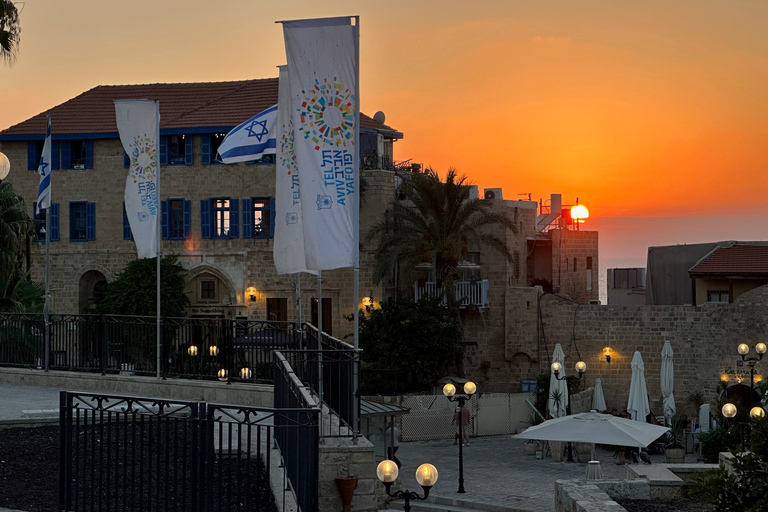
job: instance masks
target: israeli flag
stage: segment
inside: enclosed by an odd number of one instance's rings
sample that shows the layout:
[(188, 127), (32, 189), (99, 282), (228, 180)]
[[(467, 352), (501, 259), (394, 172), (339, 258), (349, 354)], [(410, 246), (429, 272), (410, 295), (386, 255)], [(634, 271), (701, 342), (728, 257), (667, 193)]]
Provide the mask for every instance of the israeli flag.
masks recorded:
[(219, 158), (223, 163), (227, 164), (257, 160), (267, 154), (276, 154), (277, 105), (274, 105), (236, 127), (227, 134), (218, 149)]
[(49, 115), (47, 118), (47, 131), (40, 162), (38, 169), (40, 176), (36, 212), (39, 216), (41, 210), (49, 208), (51, 203), (51, 160), (52, 156), (51, 145), (51, 120)]

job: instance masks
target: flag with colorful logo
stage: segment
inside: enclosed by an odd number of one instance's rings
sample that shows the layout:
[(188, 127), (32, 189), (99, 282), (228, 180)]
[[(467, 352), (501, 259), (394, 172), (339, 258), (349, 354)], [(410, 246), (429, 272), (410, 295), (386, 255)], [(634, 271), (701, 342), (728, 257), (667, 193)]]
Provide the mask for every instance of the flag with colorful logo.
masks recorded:
[(50, 116), (47, 116), (47, 127), (46, 136), (38, 169), (40, 176), (36, 209), (36, 214), (39, 214), (41, 210), (48, 209), (51, 203), (51, 160), (52, 156), (51, 141), (51, 121)]
[(257, 160), (268, 154), (276, 154), (276, 127), (278, 106), (274, 105), (242, 123), (230, 131), (221, 142), (218, 151), (219, 158), (223, 163), (228, 164)]
[(158, 256), (158, 231), (159, 199), (158, 194), (159, 172), (158, 146), (159, 140), (159, 103), (154, 100), (115, 100), (117, 125), (122, 145), (129, 158), (129, 164), (125, 192), (125, 209), (137, 248), (138, 258), (152, 258)]
[(359, 166), (356, 147), (359, 132), (357, 87), (359, 31), (353, 17), (341, 17), (283, 22), (291, 100), (291, 114), (294, 130), (294, 149), (301, 180), (300, 194), (303, 216), (306, 268), (317, 270), (354, 267), (357, 257), (357, 219), (359, 204)]
[(277, 133), (279, 141), (277, 149), (276, 172), (275, 209), (276, 214), (273, 250), (274, 261), (278, 274), (288, 274), (300, 272), (317, 273), (306, 268), (299, 176), (294, 154), (294, 134), (290, 111), (290, 92), (286, 66), (279, 66), (279, 80), (277, 121)]

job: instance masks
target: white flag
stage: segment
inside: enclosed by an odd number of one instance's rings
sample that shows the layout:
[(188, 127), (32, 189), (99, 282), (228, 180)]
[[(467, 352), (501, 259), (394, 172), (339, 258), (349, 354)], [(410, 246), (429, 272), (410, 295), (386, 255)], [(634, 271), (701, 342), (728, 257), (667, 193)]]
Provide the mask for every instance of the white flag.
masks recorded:
[(125, 209), (136, 244), (139, 258), (152, 258), (158, 256), (158, 226), (159, 200), (158, 196), (159, 164), (158, 146), (159, 138), (159, 103), (154, 100), (115, 100), (117, 126), (122, 144), (130, 160), (126, 182), (125, 197)]
[(51, 163), (52, 154), (51, 141), (51, 120), (49, 116), (47, 118), (47, 129), (46, 136), (38, 169), (40, 176), (36, 213), (39, 214), (41, 210), (49, 208), (51, 203), (51, 172), (52, 168)]
[(355, 147), (358, 131), (357, 68), (358, 26), (352, 24), (351, 17), (283, 22), (291, 97), (291, 113), (294, 127), (296, 163), (300, 173), (306, 267), (315, 271), (355, 266), (357, 238), (356, 233), (359, 199), (359, 164)]
[(228, 164), (257, 160), (266, 154), (276, 154), (276, 137), (277, 105), (274, 105), (234, 128), (226, 135), (219, 146), (218, 153), (222, 162)]
[(274, 261), (278, 274), (288, 274), (300, 272), (317, 273), (306, 268), (305, 258), (299, 175), (295, 162), (294, 145), (294, 135), (290, 112), (290, 92), (286, 66), (280, 66), (279, 77), (277, 124), (279, 143), (277, 149), (275, 207), (276, 216), (273, 249)]

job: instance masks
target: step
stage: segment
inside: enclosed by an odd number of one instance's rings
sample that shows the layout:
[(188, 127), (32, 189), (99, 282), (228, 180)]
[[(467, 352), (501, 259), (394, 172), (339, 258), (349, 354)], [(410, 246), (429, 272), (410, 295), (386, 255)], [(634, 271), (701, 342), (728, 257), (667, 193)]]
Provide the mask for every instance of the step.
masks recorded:
[[(415, 500), (410, 500), (411, 510), (414, 512), (536, 512), (530, 510), (506, 507), (499, 505), (491, 504), (470, 500), (455, 499), (440, 497), (434, 497), (430, 496), (427, 501)], [(402, 509), (402, 500), (394, 500), (383, 512)]]

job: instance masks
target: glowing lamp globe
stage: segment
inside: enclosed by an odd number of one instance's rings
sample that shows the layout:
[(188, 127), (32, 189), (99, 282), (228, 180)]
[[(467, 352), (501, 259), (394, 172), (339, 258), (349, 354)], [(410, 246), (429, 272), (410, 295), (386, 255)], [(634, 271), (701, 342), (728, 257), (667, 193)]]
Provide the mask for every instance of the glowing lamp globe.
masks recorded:
[(582, 222), (589, 217), (589, 211), (584, 205), (578, 204), (571, 209), (571, 218), (576, 222)]
[(743, 343), (739, 344), (737, 350), (739, 354), (743, 356), (749, 353), (749, 347), (747, 344)]
[(252, 373), (251, 369), (247, 368), (242, 368), (240, 372), (240, 374), (241, 378), (246, 379), (250, 379), (252, 375)]
[(10, 169), (10, 161), (4, 153), (0, 152), (0, 181), (8, 176)]
[(217, 346), (213, 345), (209, 347), (209, 352), (211, 356), (215, 356), (218, 354), (219, 350)]
[(767, 349), (766, 344), (761, 342), (761, 343), (756, 344), (755, 349), (758, 354), (765, 354)]
[(188, 348), (188, 354), (191, 356), (195, 356), (198, 354), (198, 350), (197, 346), (193, 345), (190, 345)]
[(456, 387), (451, 383), (449, 383), (444, 386), (443, 390), (443, 394), (448, 397), (450, 397), (454, 396), (456, 392)]
[(575, 368), (578, 373), (584, 373), (586, 370), (587, 365), (584, 361), (580, 361), (575, 364)]
[(472, 395), (476, 392), (477, 388), (476, 384), (470, 381), (465, 383), (463, 387), (464, 393), (471, 395)]
[(217, 374), (220, 381), (226, 381), (228, 373), (226, 369), (220, 369)]
[(762, 407), (758, 406), (754, 406), (750, 411), (750, 418), (755, 421), (763, 419), (765, 416), (765, 411)]
[(551, 370), (555, 373), (559, 373), (562, 369), (562, 364), (556, 361), (551, 364)]
[(726, 403), (722, 408), (722, 413), (724, 417), (729, 418), (733, 418), (736, 416), (737, 410), (736, 406), (734, 404), (730, 403)]
[(397, 478), (399, 474), (399, 470), (397, 466), (393, 461), (389, 460), (383, 460), (377, 467), (376, 473), (379, 480), (385, 483), (390, 483), (394, 482)]
[(423, 487), (429, 487), (434, 486), (438, 479), (438, 472), (436, 468), (431, 464), (426, 463), (419, 466), (416, 472), (415, 476), (418, 483)]

